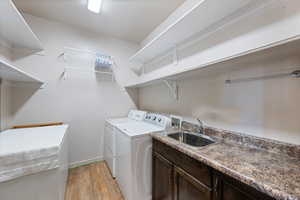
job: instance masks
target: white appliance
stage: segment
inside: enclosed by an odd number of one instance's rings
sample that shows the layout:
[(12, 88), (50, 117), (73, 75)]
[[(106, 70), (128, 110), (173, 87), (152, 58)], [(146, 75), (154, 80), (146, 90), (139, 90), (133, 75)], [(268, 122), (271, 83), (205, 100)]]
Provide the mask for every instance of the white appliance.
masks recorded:
[(68, 144), (67, 133), (68, 125), (63, 125), (61, 126), (55, 126), (32, 128), (6, 130), (0, 134), (0, 200), (64, 200), (65, 191), (68, 173)]
[(147, 112), (143, 111), (135, 110), (130, 110), (127, 117), (123, 118), (121, 118), (107, 119), (105, 123), (104, 138), (104, 158), (107, 163), (113, 177), (115, 178), (116, 176), (115, 161), (116, 163), (116, 144), (115, 146), (116, 140), (115, 131), (117, 126), (121, 124), (124, 124), (132, 122), (141, 121), (143, 120)]
[(117, 153), (116, 162), (116, 178), (125, 199), (126, 200), (152, 200), (152, 139), (149, 133), (152, 133), (165, 130), (170, 124), (170, 118), (158, 114), (148, 113), (145, 117), (143, 121), (130, 123), (119, 125), (116, 134), (116, 149)]

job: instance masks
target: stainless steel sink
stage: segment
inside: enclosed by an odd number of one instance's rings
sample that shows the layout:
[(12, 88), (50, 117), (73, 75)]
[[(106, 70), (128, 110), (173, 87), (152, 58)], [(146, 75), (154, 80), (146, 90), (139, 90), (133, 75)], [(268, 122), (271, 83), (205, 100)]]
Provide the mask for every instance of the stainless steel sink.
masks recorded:
[(199, 133), (195, 133), (181, 132), (178, 132), (174, 133), (168, 134), (168, 137), (172, 138), (186, 144), (196, 147), (200, 147), (207, 146), (207, 145), (215, 143), (215, 141), (209, 137)]

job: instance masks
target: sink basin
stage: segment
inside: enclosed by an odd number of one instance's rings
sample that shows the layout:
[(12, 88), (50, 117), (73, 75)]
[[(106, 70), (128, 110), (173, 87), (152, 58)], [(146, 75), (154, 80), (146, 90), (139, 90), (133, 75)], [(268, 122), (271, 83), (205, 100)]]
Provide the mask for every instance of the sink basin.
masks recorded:
[(183, 132), (176, 132), (178, 133), (174, 133), (168, 134), (168, 137), (172, 138), (186, 144), (196, 147), (200, 147), (207, 146), (207, 145), (215, 143), (214, 141), (207, 136), (199, 134)]

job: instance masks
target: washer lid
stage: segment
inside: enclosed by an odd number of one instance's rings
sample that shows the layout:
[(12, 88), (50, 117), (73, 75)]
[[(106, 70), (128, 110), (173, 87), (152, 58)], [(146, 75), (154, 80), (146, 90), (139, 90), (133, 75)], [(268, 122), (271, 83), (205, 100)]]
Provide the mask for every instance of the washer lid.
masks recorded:
[(151, 124), (144, 122), (135, 122), (131, 123), (123, 124), (119, 126), (118, 127), (122, 132), (131, 137), (132, 137), (149, 134), (155, 132), (162, 131), (165, 129), (161, 127)]
[(127, 117), (124, 118), (107, 119), (106, 121), (108, 122), (108, 123), (114, 126), (118, 126), (120, 124), (132, 122), (136, 121)]

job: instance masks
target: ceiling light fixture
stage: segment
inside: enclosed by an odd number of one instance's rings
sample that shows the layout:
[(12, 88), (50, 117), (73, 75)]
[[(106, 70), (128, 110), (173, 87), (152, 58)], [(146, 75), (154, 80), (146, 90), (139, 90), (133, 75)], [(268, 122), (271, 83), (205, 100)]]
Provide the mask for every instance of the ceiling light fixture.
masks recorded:
[(98, 13), (100, 13), (102, 5), (102, 0), (88, 0), (88, 9), (93, 12)]

